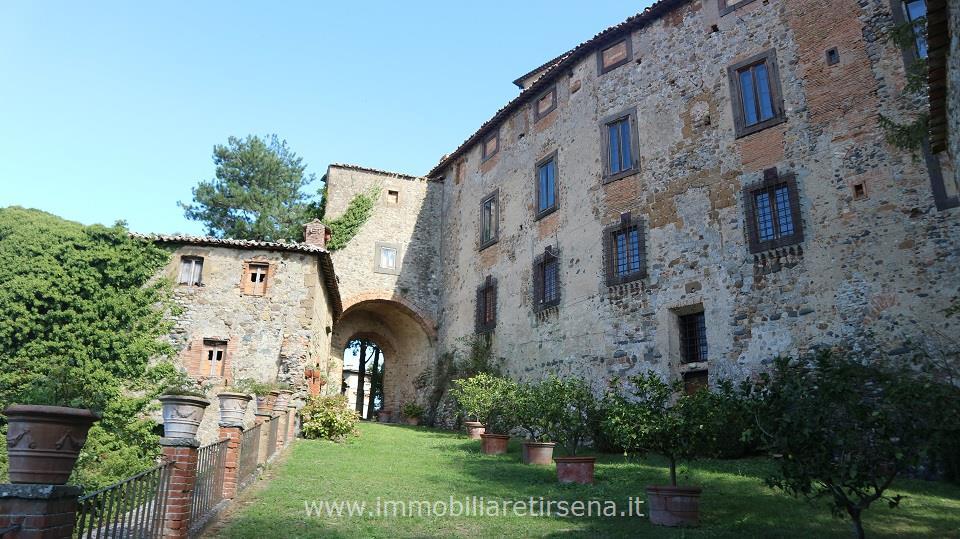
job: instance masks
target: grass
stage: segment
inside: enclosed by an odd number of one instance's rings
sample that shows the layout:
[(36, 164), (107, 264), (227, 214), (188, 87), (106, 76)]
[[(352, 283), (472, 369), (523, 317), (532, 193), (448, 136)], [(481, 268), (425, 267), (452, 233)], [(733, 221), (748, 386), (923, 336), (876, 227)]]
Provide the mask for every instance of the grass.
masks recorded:
[[(684, 469), (679, 483), (702, 486), (702, 525), (695, 529), (674, 529), (652, 526), (645, 517), (478, 517), (474, 516), (390, 518), (379, 516), (307, 516), (304, 502), (365, 501), (370, 509), (378, 500), (445, 500), (475, 496), (490, 500), (540, 498), (556, 500), (612, 500), (625, 507), (630, 496), (643, 498), (645, 485), (667, 483), (665, 460), (654, 458), (628, 463), (620, 455), (598, 455), (595, 485), (558, 485), (553, 467), (520, 465), (518, 440), (512, 441), (507, 456), (484, 456), (479, 453), (479, 442), (448, 431), (367, 423), (360, 425), (360, 437), (343, 444), (298, 440), (290, 454), (269, 473), (274, 477), (241, 496), (238, 506), (209, 536), (227, 538), (300, 537), (638, 537), (851, 537), (850, 523), (832, 517), (824, 502), (815, 505), (788, 497), (763, 485), (762, 479), (771, 469), (771, 463), (763, 459), (697, 461)], [(960, 487), (938, 482), (900, 480), (893, 490), (906, 496), (898, 509), (876, 504), (867, 511), (864, 519), (868, 537), (960, 537)]]

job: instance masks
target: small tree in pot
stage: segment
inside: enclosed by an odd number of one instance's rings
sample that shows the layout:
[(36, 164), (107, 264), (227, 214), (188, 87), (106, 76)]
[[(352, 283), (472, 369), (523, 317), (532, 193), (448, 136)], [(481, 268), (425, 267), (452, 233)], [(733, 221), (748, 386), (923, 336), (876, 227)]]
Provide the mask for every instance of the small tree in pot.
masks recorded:
[(69, 478), (87, 438), (89, 428), (102, 417), (92, 409), (101, 410), (111, 396), (105, 388), (110, 386), (104, 383), (105, 373), (85, 367), (83, 361), (60, 359), (51, 365), (46, 378), (34, 378), (21, 394), (28, 403), (9, 406), (4, 411), (7, 421), (8, 474), (11, 483), (65, 484)]
[(506, 453), (509, 440), (509, 433), (516, 425), (516, 414), (515, 405), (516, 383), (510, 379), (482, 373), (467, 379), (456, 380), (451, 393), (463, 409), (466, 415), (481, 421), (486, 431), (480, 434), (484, 454), (499, 454)]
[(559, 482), (589, 484), (594, 482), (595, 457), (577, 455), (580, 448), (588, 440), (598, 418), (598, 402), (590, 386), (585, 380), (578, 378), (562, 378), (552, 377), (541, 383), (541, 397), (546, 405), (543, 411), (543, 420), (549, 436), (561, 446), (566, 456), (553, 458), (556, 463)]
[(401, 412), (407, 424), (414, 426), (419, 425), (419, 422), (425, 411), (424, 408), (414, 401), (410, 401), (401, 405)]
[(517, 385), (515, 397), (515, 403), (517, 426), (527, 434), (527, 439), (523, 442), (521, 458), (524, 464), (530, 464), (549, 465), (553, 463), (552, 459), (555, 443), (548, 440), (551, 427), (550, 421), (557, 415), (555, 411), (548, 409), (557, 405), (544, 394), (544, 383), (522, 383)]
[(669, 461), (670, 486), (651, 486), (647, 488), (650, 520), (655, 524), (671, 526), (686, 525), (698, 525), (700, 487), (677, 487), (677, 461), (695, 457), (708, 442), (710, 435), (703, 415), (711, 401), (709, 390), (698, 391), (691, 395), (685, 394), (682, 380), (666, 383), (654, 370), (646, 374), (630, 377), (625, 384), (615, 387), (609, 398), (608, 414), (603, 423), (618, 444), (628, 452), (642, 454), (649, 451), (664, 455)]
[(483, 373), (469, 378), (454, 380), (450, 394), (456, 401), (466, 419), (465, 423), (470, 439), (480, 439), (481, 434), (485, 433), (485, 426), (481, 419), (493, 408), (496, 396), (493, 391), (494, 376)]

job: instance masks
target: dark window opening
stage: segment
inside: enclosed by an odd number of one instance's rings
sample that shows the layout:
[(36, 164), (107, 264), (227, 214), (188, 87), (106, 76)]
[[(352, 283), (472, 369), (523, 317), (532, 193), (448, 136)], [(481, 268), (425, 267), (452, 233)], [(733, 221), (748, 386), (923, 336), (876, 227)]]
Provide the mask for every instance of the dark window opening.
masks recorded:
[(542, 310), (548, 307), (558, 305), (560, 298), (559, 265), (559, 259), (556, 253), (549, 246), (543, 254), (537, 257), (534, 264), (534, 305), (536, 310)]
[(826, 51), (826, 59), (827, 65), (835, 65), (839, 63), (839, 54), (838, 49), (834, 47)]
[(681, 359), (682, 363), (702, 362), (707, 361), (707, 354), (708, 350), (705, 323), (705, 316), (703, 312), (679, 315)]
[(488, 276), (482, 285), (477, 289), (477, 302), (476, 329), (477, 333), (486, 333), (495, 329), (496, 323), (496, 305), (497, 299), (496, 280)]

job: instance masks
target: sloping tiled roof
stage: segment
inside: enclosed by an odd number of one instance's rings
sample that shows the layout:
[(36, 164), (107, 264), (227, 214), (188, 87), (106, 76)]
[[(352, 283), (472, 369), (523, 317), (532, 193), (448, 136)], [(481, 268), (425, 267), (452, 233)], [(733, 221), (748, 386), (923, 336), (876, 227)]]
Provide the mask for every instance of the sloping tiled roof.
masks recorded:
[(332, 163), (328, 167), (360, 171), (365, 172), (407, 179), (424, 179), (424, 177), (378, 169), (352, 164)]
[(320, 265), (325, 288), (333, 311), (333, 321), (337, 320), (343, 312), (341, 297), (339, 291), (338, 282), (330, 253), (325, 249), (310, 244), (294, 242), (276, 242), (222, 238), (218, 238), (211, 236), (198, 236), (178, 234), (151, 234), (131, 233), (130, 236), (142, 240), (160, 243), (166, 243), (200, 245), (244, 249), (258, 249), (316, 254)]
[(453, 152), (443, 157), (440, 161), (426, 176), (434, 179), (445, 168), (479, 141), (490, 131), (506, 119), (530, 98), (537, 95), (549, 85), (560, 74), (572, 67), (584, 57), (592, 53), (595, 48), (657, 20), (675, 8), (692, 0), (658, 0), (642, 12), (632, 16), (620, 23), (604, 30), (559, 57), (557, 61), (529, 87), (495, 113), (493, 117), (485, 122)]
[(529, 77), (534, 74), (552, 66), (566, 57), (572, 51), (567, 51), (560, 55), (551, 59), (535, 68), (522, 75), (512, 82), (522, 89), (522, 82)]

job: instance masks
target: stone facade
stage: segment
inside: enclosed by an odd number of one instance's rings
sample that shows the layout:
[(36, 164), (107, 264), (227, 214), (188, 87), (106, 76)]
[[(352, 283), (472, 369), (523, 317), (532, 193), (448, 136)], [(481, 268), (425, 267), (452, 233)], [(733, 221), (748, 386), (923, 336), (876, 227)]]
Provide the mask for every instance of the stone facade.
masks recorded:
[[(242, 378), (292, 384), (301, 399), (306, 396), (304, 370), (311, 368), (325, 370), (334, 319), (334, 309), (319, 260), (326, 252), (305, 252), (278, 247), (270, 248), (241, 247), (206, 244), (203, 238), (182, 238), (163, 242), (173, 248), (173, 255), (164, 275), (175, 282), (179, 281), (181, 260), (185, 257), (202, 257), (202, 285), (175, 284), (174, 298), (182, 312), (178, 315), (170, 339), (178, 353), (177, 362), (194, 377), (209, 384), (208, 396), (211, 402), (202, 421), (199, 438), (206, 443), (217, 439), (219, 415), (217, 394), (225, 385)], [(260, 262), (269, 264), (266, 292), (263, 296), (244, 293), (245, 263)], [(210, 363), (204, 355), (204, 340), (226, 342), (226, 353), (221, 367), (215, 366), (212, 377)], [(247, 410), (246, 427), (254, 425), (254, 405)]]

